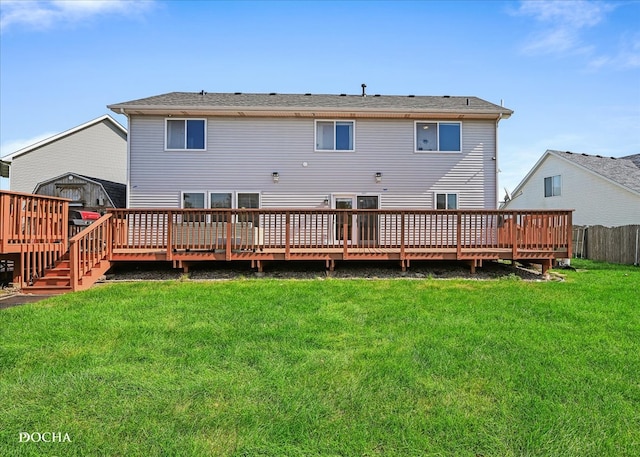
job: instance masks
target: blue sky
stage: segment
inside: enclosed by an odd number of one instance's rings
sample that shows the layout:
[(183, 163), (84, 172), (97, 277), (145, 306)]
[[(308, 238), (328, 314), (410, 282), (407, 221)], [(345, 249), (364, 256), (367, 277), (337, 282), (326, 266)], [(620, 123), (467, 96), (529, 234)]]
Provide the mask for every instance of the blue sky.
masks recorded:
[[(360, 93), (360, 83), (367, 83), (369, 93), (393, 95), (473, 95), (515, 110), (513, 117), (500, 123), (499, 154), (500, 186), (512, 190), (547, 148), (619, 157), (640, 152), (640, 1), (396, 1), (315, 2), (131, 1), (0, 1), (0, 156), (108, 113), (105, 105), (175, 91), (313, 93)], [(127, 119), (109, 112), (124, 125)]]

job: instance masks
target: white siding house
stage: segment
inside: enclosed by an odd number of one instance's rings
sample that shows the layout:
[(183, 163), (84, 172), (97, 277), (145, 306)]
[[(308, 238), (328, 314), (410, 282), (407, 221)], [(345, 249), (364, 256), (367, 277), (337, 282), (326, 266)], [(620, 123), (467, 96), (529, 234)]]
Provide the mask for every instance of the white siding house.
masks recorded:
[(616, 158), (551, 150), (547, 150), (533, 168), (511, 194), (511, 200), (505, 202), (502, 209), (574, 209), (573, 225), (600, 225), (612, 227), (634, 224), (640, 224), (640, 165), (640, 155)]
[(262, 94), (213, 94), (203, 93), (172, 93), (108, 106), (115, 112), (126, 114), (129, 119), (129, 207), (278, 207), (417, 208), (497, 208), (497, 130), (499, 120), (510, 117), (513, 111), (474, 97), (449, 97)]
[(10, 174), (10, 188), (12, 191), (32, 193), (38, 184), (68, 172), (72, 172), (124, 184), (126, 182), (127, 130), (109, 115), (105, 115), (17, 151), (13, 153)]

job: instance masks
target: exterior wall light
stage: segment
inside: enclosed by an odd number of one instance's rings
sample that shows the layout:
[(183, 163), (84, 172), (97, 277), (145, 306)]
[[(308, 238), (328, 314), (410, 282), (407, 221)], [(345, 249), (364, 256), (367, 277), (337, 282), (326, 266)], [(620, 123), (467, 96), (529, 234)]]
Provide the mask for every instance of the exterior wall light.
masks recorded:
[(278, 183), (280, 178), (278, 172), (273, 172), (272, 174), (272, 178), (274, 183)]
[(380, 172), (376, 172), (375, 175), (375, 181), (376, 183), (380, 183), (382, 180), (382, 173)]

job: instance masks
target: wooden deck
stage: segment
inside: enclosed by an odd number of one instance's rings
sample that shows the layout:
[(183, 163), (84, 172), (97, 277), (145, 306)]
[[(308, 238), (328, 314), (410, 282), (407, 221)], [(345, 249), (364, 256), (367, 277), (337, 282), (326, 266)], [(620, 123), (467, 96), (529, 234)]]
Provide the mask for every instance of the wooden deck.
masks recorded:
[(172, 261), (175, 267), (187, 269), (190, 262), (247, 260), (260, 270), (266, 261), (325, 260), (329, 269), (333, 269), (335, 261), (362, 260), (397, 260), (403, 269), (409, 267), (411, 260), (447, 260), (468, 261), (472, 271), (485, 260), (517, 260), (538, 263), (546, 270), (555, 259), (571, 257), (571, 211), (435, 210), (348, 210), (326, 209), (263, 209), (235, 210), (117, 209), (111, 211), (113, 239), (111, 261), (146, 260)]
[(472, 272), (486, 260), (514, 260), (541, 264), (544, 273), (557, 258), (571, 258), (571, 210), (527, 210), (511, 211), (489, 210), (407, 210), (269, 209), (204, 210), (188, 209), (114, 209), (77, 235), (68, 238), (68, 200), (0, 191), (0, 260), (14, 261), (14, 282), (30, 293), (60, 293), (88, 288), (115, 262), (166, 261), (186, 271), (194, 261), (247, 261), (260, 272), (267, 261), (317, 260), (325, 262), (327, 269), (333, 270), (336, 261), (367, 260), (375, 261), (388, 260), (398, 261), (403, 270), (409, 267), (412, 260), (451, 260), (468, 262)]

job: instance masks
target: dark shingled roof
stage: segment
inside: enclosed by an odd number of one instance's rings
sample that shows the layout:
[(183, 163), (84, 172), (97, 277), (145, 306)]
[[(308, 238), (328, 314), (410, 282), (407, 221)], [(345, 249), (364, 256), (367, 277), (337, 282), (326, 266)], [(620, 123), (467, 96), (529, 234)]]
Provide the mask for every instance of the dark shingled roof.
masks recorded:
[(501, 114), (508, 118), (514, 111), (473, 96), (419, 96), (369, 95), (365, 97), (358, 95), (277, 94), (231, 93), (207, 93), (173, 92), (107, 106), (114, 111), (121, 109), (190, 109), (241, 108), (267, 109), (265, 108), (309, 111), (314, 109), (368, 111), (403, 111), (457, 113), (474, 113)]
[(635, 155), (623, 156), (625, 157), (620, 157), (620, 159), (630, 160), (635, 163), (638, 168), (640, 168), (640, 154), (633, 154)]
[(113, 203), (116, 208), (126, 208), (126, 185), (124, 184), (106, 180), (103, 179), (77, 174), (81, 177), (101, 184), (107, 194)]
[(548, 152), (573, 162), (586, 168), (593, 172), (640, 194), (640, 154), (619, 158), (608, 157), (563, 151), (549, 150)]

